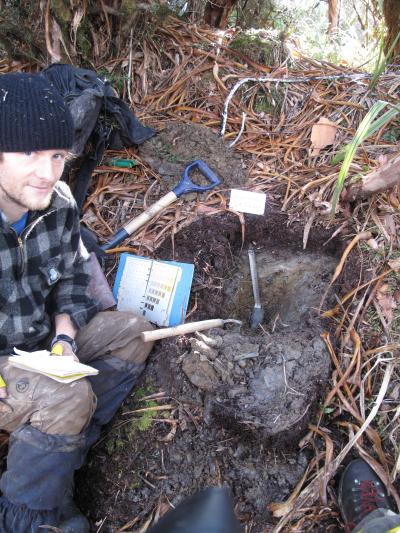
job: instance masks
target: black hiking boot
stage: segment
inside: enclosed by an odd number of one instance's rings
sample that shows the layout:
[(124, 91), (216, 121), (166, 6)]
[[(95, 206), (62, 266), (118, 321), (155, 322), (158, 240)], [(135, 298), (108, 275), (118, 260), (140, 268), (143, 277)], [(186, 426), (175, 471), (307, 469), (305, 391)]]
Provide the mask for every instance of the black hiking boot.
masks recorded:
[(345, 531), (350, 533), (369, 513), (379, 508), (392, 510), (387, 491), (385, 487), (380, 479), (371, 467), (363, 459), (356, 459), (347, 465), (342, 475), (339, 486), (338, 497), (338, 503), (341, 514), (345, 524)]

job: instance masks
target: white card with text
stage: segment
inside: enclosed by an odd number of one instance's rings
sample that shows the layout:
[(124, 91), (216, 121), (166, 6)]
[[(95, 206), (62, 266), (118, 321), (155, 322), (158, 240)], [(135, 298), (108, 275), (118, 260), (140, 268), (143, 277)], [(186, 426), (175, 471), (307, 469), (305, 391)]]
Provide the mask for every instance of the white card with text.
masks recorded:
[(261, 193), (236, 189), (232, 189), (231, 192), (229, 208), (236, 211), (252, 214), (260, 215), (264, 215), (266, 200), (266, 193)]

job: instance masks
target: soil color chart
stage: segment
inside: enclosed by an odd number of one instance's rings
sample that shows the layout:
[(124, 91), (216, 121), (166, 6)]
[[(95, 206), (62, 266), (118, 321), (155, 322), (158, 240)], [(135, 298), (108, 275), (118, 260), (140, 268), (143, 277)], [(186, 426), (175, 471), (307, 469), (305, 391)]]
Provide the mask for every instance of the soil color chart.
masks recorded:
[(189, 298), (194, 269), (193, 265), (185, 263), (157, 261), (125, 253), (121, 257), (113, 290), (113, 294), (117, 301), (117, 309), (121, 311), (133, 311), (142, 315), (151, 322), (161, 326), (174, 326), (184, 322)]

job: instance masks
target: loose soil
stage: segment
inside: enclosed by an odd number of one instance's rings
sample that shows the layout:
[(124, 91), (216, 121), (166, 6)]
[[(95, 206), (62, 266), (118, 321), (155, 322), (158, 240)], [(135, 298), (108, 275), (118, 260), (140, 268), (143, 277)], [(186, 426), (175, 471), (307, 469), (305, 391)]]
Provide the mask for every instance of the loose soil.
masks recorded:
[[(284, 501), (303, 475), (311, 454), (306, 449), (298, 450), (298, 443), (318, 410), (330, 373), (329, 355), (320, 337), (324, 326), (318, 316), (318, 306), (337, 261), (338, 243), (333, 241), (323, 246), (328, 236), (317, 228), (311, 233), (307, 251), (301, 250), (303, 228), (297, 225), (288, 226), (286, 216), (270, 209), (265, 217), (246, 216), (244, 227), (238, 217), (230, 213), (200, 219), (174, 237), (173, 243), (167, 241), (157, 252), (157, 258), (191, 262), (196, 265), (190, 307), (193, 311), (190, 320), (214, 318), (234, 318), (242, 321), (241, 327), (234, 325), (197, 334), (167, 339), (157, 344), (136, 390), (126, 401), (121, 412), (91, 453), (87, 465), (78, 475), (78, 501), (91, 520), (94, 531), (113, 532), (125, 525), (128, 531), (135, 530), (189, 495), (207, 486), (224, 484), (232, 489), (237, 517), (248, 525), (248, 531), (260, 533), (273, 521), (267, 506), (272, 502)], [(261, 294), (265, 317), (259, 329), (251, 330), (248, 322), (253, 303), (247, 252), (250, 243), (255, 249)], [(143, 398), (160, 391), (165, 391), (165, 401), (156, 402)], [(150, 408), (146, 413), (128, 413), (145, 406)], [(167, 403), (169, 407), (163, 411), (150, 410)]]
[[(164, 180), (161, 189), (164, 194), (175, 186), (181, 177), (186, 166), (194, 160), (201, 159), (208, 165), (221, 180), (221, 187), (225, 189), (244, 187), (246, 183), (247, 173), (241, 156), (230, 147), (228, 142), (210, 129), (204, 126), (193, 124), (172, 123), (151, 139), (139, 147), (139, 155), (152, 169), (160, 174)], [(206, 185), (201, 180), (201, 176), (194, 175), (194, 182)]]

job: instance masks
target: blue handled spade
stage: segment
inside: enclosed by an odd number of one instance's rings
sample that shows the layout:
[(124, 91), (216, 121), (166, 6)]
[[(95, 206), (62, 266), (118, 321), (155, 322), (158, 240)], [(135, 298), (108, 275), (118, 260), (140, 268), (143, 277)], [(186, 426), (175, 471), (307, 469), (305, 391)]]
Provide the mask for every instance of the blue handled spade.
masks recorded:
[[(211, 189), (221, 183), (216, 175), (207, 165), (203, 160), (195, 160), (186, 167), (180, 181), (176, 187), (161, 198), (138, 216), (132, 219), (114, 234), (108, 242), (101, 246), (101, 250), (108, 250), (115, 247), (154, 217), (166, 207), (172, 204), (182, 195), (194, 192), (203, 192)], [(189, 172), (195, 169), (199, 170), (209, 183), (208, 185), (198, 185), (192, 182), (189, 176)]]

